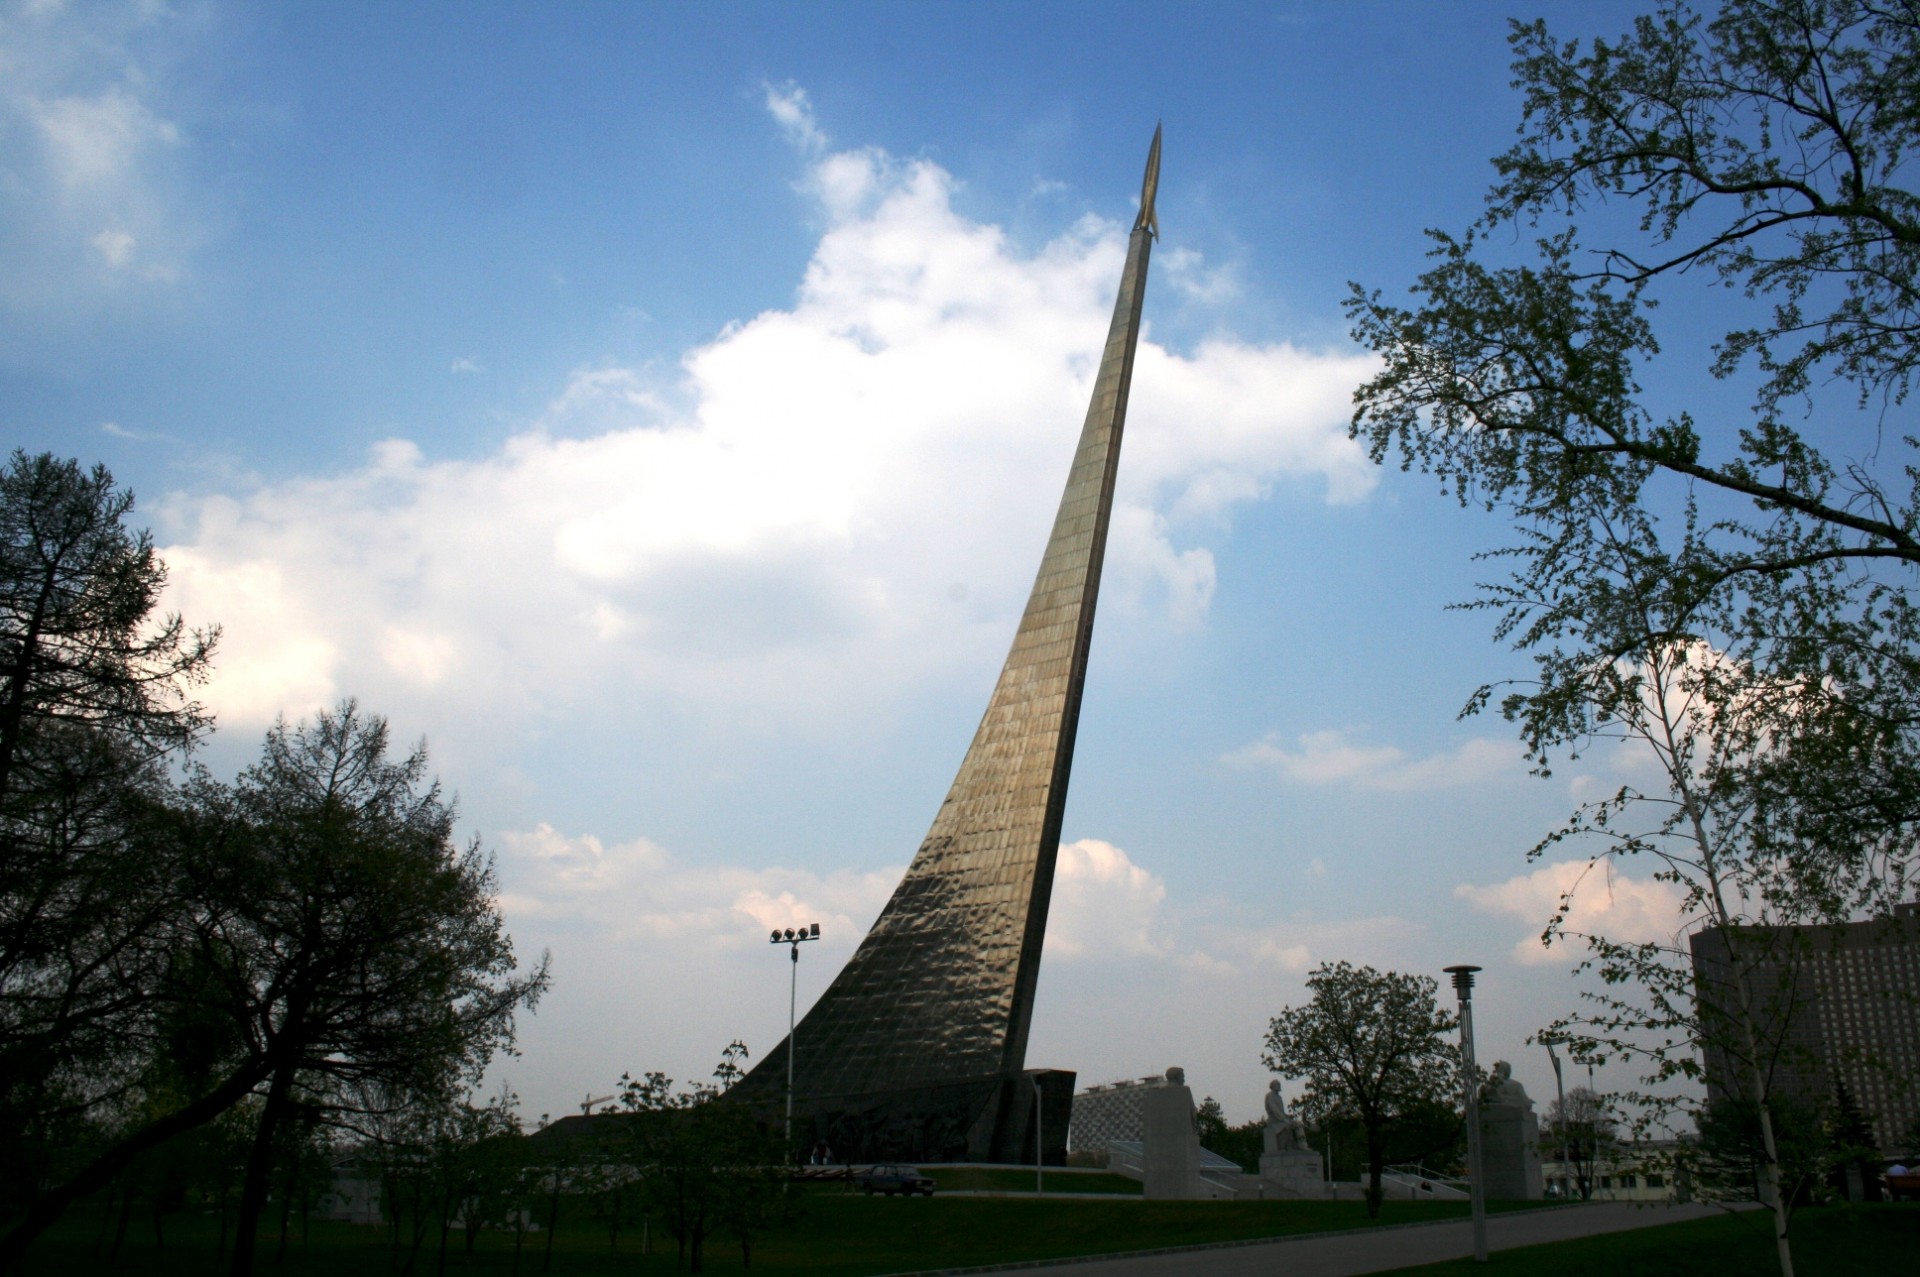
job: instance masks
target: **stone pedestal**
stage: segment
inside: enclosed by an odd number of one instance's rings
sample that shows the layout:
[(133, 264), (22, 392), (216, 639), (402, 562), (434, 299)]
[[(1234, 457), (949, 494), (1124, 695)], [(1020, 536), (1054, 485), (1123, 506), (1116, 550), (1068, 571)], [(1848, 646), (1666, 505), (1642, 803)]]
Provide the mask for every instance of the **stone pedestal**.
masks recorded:
[(1200, 1146), (1194, 1120), (1195, 1110), (1191, 1092), (1179, 1070), (1169, 1070), (1168, 1084), (1149, 1088), (1143, 1094), (1143, 1191), (1147, 1199), (1195, 1200), (1209, 1196), (1200, 1175)]
[(1289, 1150), (1264, 1152), (1260, 1159), (1260, 1179), (1286, 1195), (1307, 1197), (1323, 1195), (1325, 1187), (1324, 1163), (1321, 1154), (1310, 1149), (1296, 1148)]
[(1524, 1107), (1516, 1105), (1494, 1105), (1481, 1110), (1482, 1156), (1487, 1198), (1491, 1200), (1541, 1200), (1544, 1196), (1543, 1174), (1538, 1149), (1539, 1142), (1538, 1123), (1530, 1104)]

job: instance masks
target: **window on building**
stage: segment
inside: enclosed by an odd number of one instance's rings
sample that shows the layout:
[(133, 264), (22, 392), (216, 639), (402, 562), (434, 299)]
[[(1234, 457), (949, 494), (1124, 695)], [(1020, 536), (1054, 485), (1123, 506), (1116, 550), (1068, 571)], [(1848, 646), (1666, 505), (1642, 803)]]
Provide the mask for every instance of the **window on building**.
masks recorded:
[(1646, 1177), (1646, 1186), (1649, 1188), (1663, 1188), (1665, 1185), (1665, 1178), (1663, 1174), (1653, 1173), (1649, 1173)]

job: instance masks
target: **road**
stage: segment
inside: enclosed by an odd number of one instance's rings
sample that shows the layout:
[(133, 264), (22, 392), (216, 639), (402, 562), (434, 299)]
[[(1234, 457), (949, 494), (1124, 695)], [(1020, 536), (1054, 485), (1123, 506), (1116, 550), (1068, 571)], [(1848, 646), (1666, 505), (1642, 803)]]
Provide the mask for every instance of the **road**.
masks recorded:
[[(1058, 1261), (1045, 1265), (1007, 1265), (1003, 1268), (1061, 1267), (1063, 1277), (1274, 1277), (1357, 1277), (1472, 1255), (1471, 1223), (1462, 1220), (1325, 1234), (1266, 1242), (1112, 1258)], [(1724, 1206), (1615, 1203), (1594, 1204), (1497, 1214), (1488, 1219), (1489, 1250), (1502, 1250), (1702, 1218), (1721, 1212)]]

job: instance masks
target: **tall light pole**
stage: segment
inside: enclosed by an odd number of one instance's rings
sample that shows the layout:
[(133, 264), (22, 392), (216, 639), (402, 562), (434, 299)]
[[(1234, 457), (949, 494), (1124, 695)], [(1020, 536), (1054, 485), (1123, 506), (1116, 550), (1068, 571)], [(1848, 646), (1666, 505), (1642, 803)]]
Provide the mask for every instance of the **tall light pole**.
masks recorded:
[(1445, 968), (1451, 976), (1458, 1002), (1462, 1052), (1462, 1081), (1467, 1132), (1472, 1224), (1475, 1261), (1483, 1263), (1487, 1261), (1486, 1218), (1479, 1110), (1471, 1010), (1471, 992), (1478, 966), (1462, 964)]
[(1555, 1076), (1558, 1107), (1558, 1117), (1556, 1123), (1556, 1138), (1563, 1190), (1570, 1185), (1571, 1174), (1567, 1158), (1566, 1128), (1568, 1117), (1562, 1074), (1561, 1062), (1555, 1050), (1555, 1040), (1548, 1039), (1543, 1041), (1549, 1056)]
[(799, 943), (820, 939), (819, 923), (815, 923), (795, 929), (773, 930), (769, 941), (774, 944), (786, 943), (790, 946), (791, 960), (789, 1033), (787, 1041), (787, 1056), (786, 1138), (790, 1156), (792, 1152), (795, 1042), (794, 1037), (797, 984), (798, 947)]
[(1038, 1075), (1028, 1075), (1034, 1094), (1034, 1121), (1036, 1136), (1036, 1196), (1043, 1194), (1043, 1155), (1044, 1145), (1042, 1123), (1043, 1119), (1042, 1092)]

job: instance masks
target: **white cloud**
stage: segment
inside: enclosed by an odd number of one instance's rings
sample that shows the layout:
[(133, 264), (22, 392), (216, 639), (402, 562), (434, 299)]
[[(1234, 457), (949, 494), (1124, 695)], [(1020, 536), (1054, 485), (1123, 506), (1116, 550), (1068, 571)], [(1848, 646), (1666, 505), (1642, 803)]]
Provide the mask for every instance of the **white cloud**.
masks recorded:
[(28, 110), (40, 133), (53, 178), (69, 190), (115, 188), (133, 177), (154, 151), (180, 145), (182, 132), (172, 121), (162, 118), (125, 86), (115, 85), (93, 96), (28, 97)]
[(829, 144), (828, 136), (818, 127), (807, 92), (795, 83), (789, 82), (780, 85), (764, 85), (765, 106), (792, 144), (804, 154), (811, 156), (823, 152)]
[[(495, 837), (504, 913), (523, 960), (547, 946), (555, 955), (555, 989), (522, 1029), (529, 1047), (526, 1063), (501, 1063), (536, 1111), (562, 1111), (588, 1087), (611, 1081), (623, 1069), (662, 1068), (677, 1077), (703, 1076), (721, 1045), (739, 1036), (762, 1055), (786, 1034), (788, 962), (765, 938), (770, 929), (819, 922), (822, 940), (803, 949), (798, 975), (798, 1012), (802, 1017), (850, 956), (896, 885), (904, 867), (819, 873), (781, 865), (689, 862), (645, 837), (613, 843), (543, 825)], [(1163, 878), (1110, 842), (1089, 838), (1062, 845), (1054, 884), (1031, 1061), (1083, 1068), (1083, 1083), (1180, 1062), (1196, 1069), (1196, 1084), (1228, 1097), (1259, 1092), (1257, 1035), (1270, 1015), (1299, 995), (1300, 977), (1321, 957), (1383, 950), (1379, 937), (1417, 937), (1420, 926), (1395, 917), (1324, 923), (1259, 916), (1224, 902), (1171, 905)]]
[(1347, 785), (1359, 788), (1403, 792), (1459, 787), (1525, 774), (1523, 751), (1514, 743), (1474, 737), (1447, 751), (1415, 759), (1397, 747), (1354, 744), (1345, 731), (1321, 731), (1300, 735), (1296, 751), (1283, 748), (1274, 734), (1222, 756), (1223, 763), (1243, 769), (1270, 768), (1291, 782), (1309, 785)]
[[(456, 722), (464, 740), (512, 738), (528, 715), (610, 704), (807, 723), (819, 731), (1004, 651), (1063, 482), (1094, 375), (1124, 249), (1121, 227), (1089, 219), (1029, 256), (951, 207), (952, 178), (936, 166), (865, 151), (822, 155), (809, 169), (829, 220), (793, 304), (735, 324), (679, 360), (677, 384), (625, 366), (580, 369), (525, 431), (479, 460), (431, 460), (405, 439), (385, 442), (356, 470), (164, 505), (172, 609), (225, 626), (219, 669), (206, 697), (229, 726), (252, 726), (353, 693), (403, 718), (429, 701), (434, 722)], [(1363, 497), (1374, 470), (1344, 430), (1349, 390), (1370, 365), (1362, 357), (1214, 339), (1188, 355), (1142, 340), (1109, 556), (1109, 598), (1189, 622), (1206, 614), (1216, 582), (1212, 553), (1198, 538), (1221, 534), (1234, 508), (1283, 481), (1316, 482), (1334, 502)], [(769, 108), (808, 121), (803, 97), (774, 93)]]
[(1158, 914), (1167, 894), (1164, 880), (1135, 864), (1122, 849), (1093, 838), (1060, 845), (1044, 952), (1049, 959), (1071, 959), (1094, 955), (1149, 955), (1166, 953), (1168, 941)]
[(1239, 296), (1240, 286), (1231, 267), (1208, 267), (1202, 254), (1190, 248), (1177, 247), (1164, 254), (1166, 272), (1174, 288), (1190, 300), (1214, 306)]
[(1513, 946), (1514, 960), (1527, 965), (1568, 964), (1569, 951), (1543, 945), (1539, 936), (1567, 896), (1572, 898), (1563, 929), (1581, 935), (1601, 935), (1623, 942), (1671, 941), (1682, 925), (1680, 889), (1675, 885), (1646, 878), (1634, 878), (1616, 869), (1610, 859), (1593, 862), (1573, 861), (1543, 865), (1530, 873), (1486, 886), (1467, 884), (1456, 887), (1454, 895), (1482, 912), (1520, 918), (1536, 929)]
[(108, 229), (100, 232), (89, 241), (110, 266), (123, 267), (131, 263), (135, 241), (133, 236), (124, 231)]
[(129, 281), (176, 282), (198, 233), (179, 164), (191, 141), (186, 128), (165, 106), (164, 48), (196, 25), (176, 9), (136, 2), (28, 6), (0, 19), (0, 172), (0, 218), (9, 223), (8, 243), (0, 254), (0, 302), (28, 308), (74, 308), (94, 304), (94, 287), (110, 289)]
[(531, 831), (506, 832), (497, 839), (506, 892), (501, 903), (509, 917), (562, 923), (575, 931), (693, 945), (696, 952), (715, 954), (760, 942), (771, 926), (818, 922), (836, 949), (849, 951), (870, 926), (903, 871), (898, 869), (860, 873), (845, 869), (824, 875), (797, 869), (681, 864), (655, 843), (643, 838), (609, 846), (593, 835), (566, 836), (544, 822)]
[(450, 371), (454, 373), (479, 373), (484, 371), (483, 365), (477, 358), (470, 356), (455, 357), (450, 366)]

